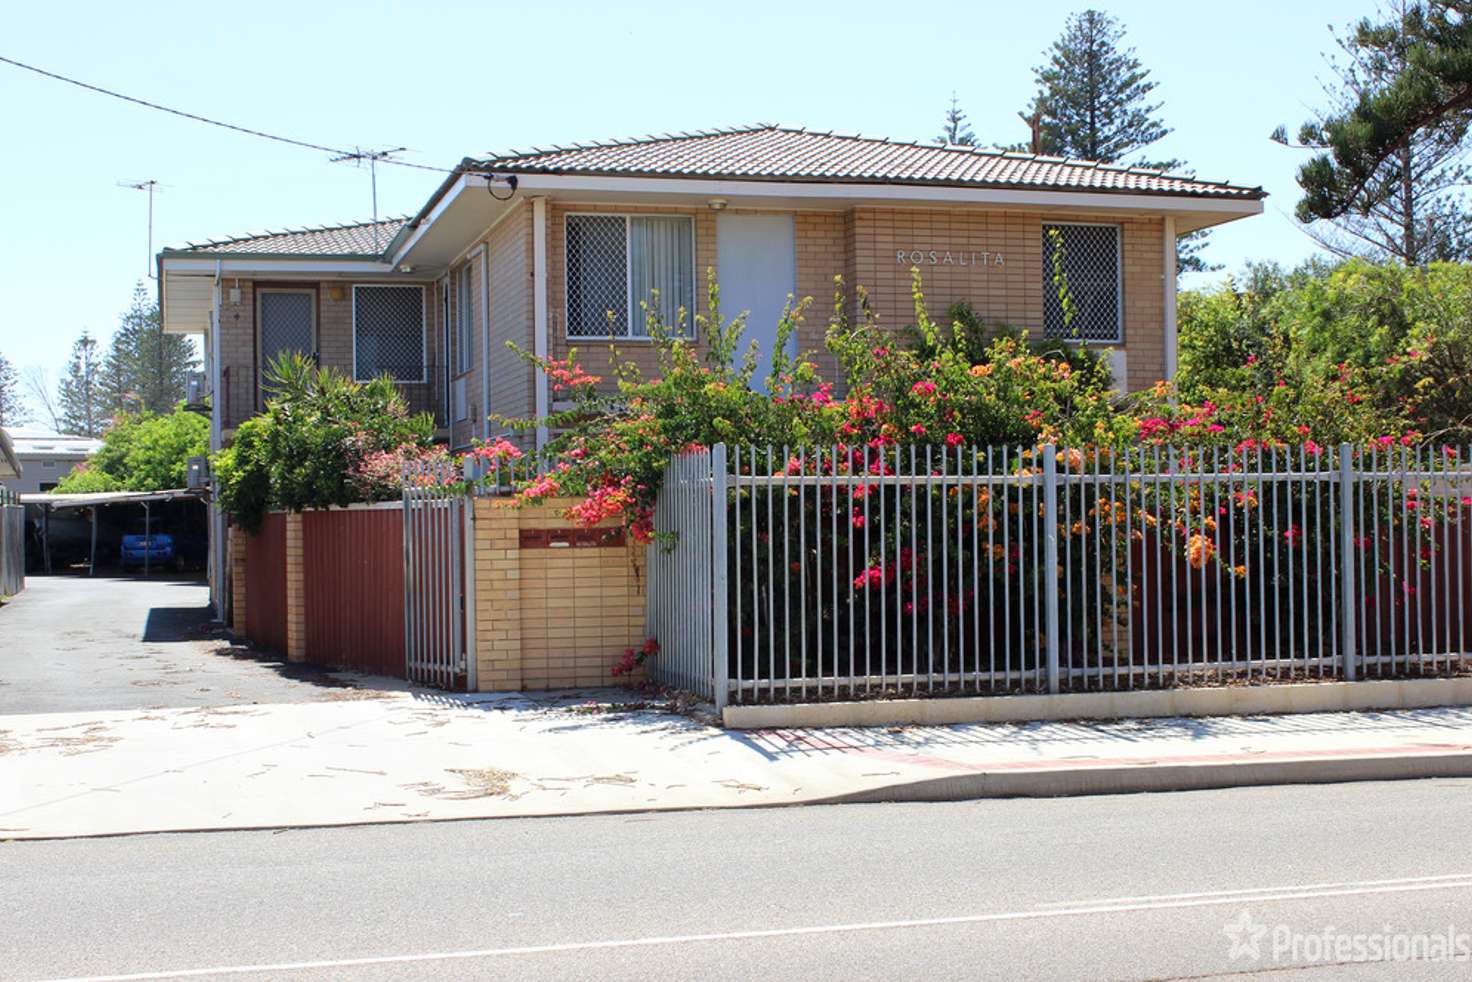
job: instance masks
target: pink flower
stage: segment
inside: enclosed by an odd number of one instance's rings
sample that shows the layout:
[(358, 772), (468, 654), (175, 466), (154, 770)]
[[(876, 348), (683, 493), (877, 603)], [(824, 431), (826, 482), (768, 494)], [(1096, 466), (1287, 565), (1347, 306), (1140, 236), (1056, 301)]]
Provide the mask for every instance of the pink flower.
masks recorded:
[(934, 395), (936, 391), (936, 385), (933, 381), (925, 380), (915, 382), (911, 390), (912, 394), (925, 396), (929, 397)]
[(910, 428), (911, 433), (918, 436), (925, 435), (927, 431), (923, 424), (917, 423)]
[(945, 440), (946, 445), (950, 447), (958, 447), (962, 445), (964, 441), (964, 437), (960, 434), (956, 432), (951, 432), (946, 435)]

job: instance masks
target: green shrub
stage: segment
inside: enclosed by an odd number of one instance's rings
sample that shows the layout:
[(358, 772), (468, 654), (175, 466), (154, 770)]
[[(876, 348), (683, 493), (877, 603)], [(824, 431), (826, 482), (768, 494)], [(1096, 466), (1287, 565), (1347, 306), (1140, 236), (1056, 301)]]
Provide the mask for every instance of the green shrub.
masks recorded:
[(1439, 262), (1420, 268), (1355, 260), (1336, 265), (1312, 263), (1288, 274), (1276, 266), (1249, 266), (1246, 277), (1209, 290), (1183, 292), (1179, 299), (1180, 370), (1175, 381), (1183, 398), (1198, 402), (1233, 393), (1283, 401), (1282, 387), (1313, 401), (1323, 396), (1342, 375), (1352, 379), (1363, 408), (1345, 410), (1357, 416), (1371, 410), (1381, 423), (1392, 419), (1399, 428), (1427, 433), (1467, 430), (1472, 409), (1472, 266)]
[(619, 517), (641, 538), (649, 533), (649, 520), (665, 467), (674, 455), (722, 442), (735, 446), (837, 448), (857, 465), (908, 446), (1034, 445), (1054, 441), (1082, 445), (1119, 443), (1134, 434), (1134, 421), (1114, 411), (1111, 393), (1096, 372), (1075, 372), (1069, 361), (1045, 358), (1014, 337), (997, 337), (981, 348), (964, 328), (934, 324), (927, 313), (918, 272), (914, 273), (914, 346), (879, 328), (860, 289), (858, 323), (851, 322), (840, 279), (825, 342), (851, 385), (842, 399), (820, 378), (809, 354), (785, 355), (811, 303), (790, 301), (780, 322), (765, 393), (750, 388), (756, 359), (750, 347), (738, 362), (744, 319), (724, 320), (713, 275), (709, 275), (705, 311), (694, 318), (700, 335), (710, 343), (705, 359), (657, 318), (657, 302), (643, 305), (659, 356), (659, 377), (647, 380), (628, 367), (620, 372), (617, 395), (600, 394), (597, 378), (582, 370), (573, 351), (566, 360), (542, 360), (559, 397), (573, 400), (573, 408), (545, 421), (561, 434), (547, 449), (552, 469), (524, 483), (519, 492), (525, 501), (561, 494), (587, 497), (569, 516), (587, 525)]
[(440, 453), (433, 448), (434, 424), (430, 414), (411, 415), (391, 378), (382, 377), (360, 384), (331, 369), (319, 369), (300, 355), (285, 355), (267, 368), (267, 384), (272, 393), (264, 412), (242, 423), (231, 446), (216, 455), (213, 463), (218, 500), (232, 520), (249, 531), (257, 529), (266, 510), (274, 509), (300, 510), (391, 498), (399, 492), (395, 469), (382, 455), (401, 461)]
[(62, 480), (54, 491), (58, 493), (72, 493), (126, 490), (151, 491), (184, 488), (187, 482), (188, 459), (192, 456), (207, 454), (209, 447), (209, 422), (204, 416), (181, 408), (167, 415), (122, 413), (103, 436), (102, 446), (86, 463)]

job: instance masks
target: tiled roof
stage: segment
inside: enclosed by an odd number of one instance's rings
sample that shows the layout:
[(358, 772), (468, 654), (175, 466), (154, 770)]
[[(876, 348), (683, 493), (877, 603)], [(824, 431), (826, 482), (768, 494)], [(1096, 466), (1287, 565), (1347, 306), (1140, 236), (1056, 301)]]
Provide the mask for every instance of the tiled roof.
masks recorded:
[[(185, 247), (164, 250), (169, 253), (280, 255), (296, 255), (314, 257), (347, 257), (378, 258), (410, 219), (406, 216), (382, 220), (341, 226), (293, 229), (191, 244)], [(377, 248), (375, 248), (375, 223), (377, 228)]]
[(820, 182), (873, 183), (1146, 193), (1244, 199), (1263, 198), (1262, 189), (1196, 179), (1153, 169), (1105, 164), (983, 148), (910, 143), (765, 125), (737, 129), (650, 137), (625, 141), (508, 153), (473, 162), (477, 167), (492, 171), (584, 175), (685, 177)]

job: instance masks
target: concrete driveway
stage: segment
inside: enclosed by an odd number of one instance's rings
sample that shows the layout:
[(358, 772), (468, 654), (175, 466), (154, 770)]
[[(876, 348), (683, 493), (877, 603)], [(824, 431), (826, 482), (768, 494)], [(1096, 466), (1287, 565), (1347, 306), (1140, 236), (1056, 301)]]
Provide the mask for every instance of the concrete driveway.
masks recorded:
[(340, 678), (231, 645), (211, 627), (207, 585), (197, 580), (32, 576), (22, 594), (0, 608), (0, 715), (214, 706), (318, 700), (343, 684)]

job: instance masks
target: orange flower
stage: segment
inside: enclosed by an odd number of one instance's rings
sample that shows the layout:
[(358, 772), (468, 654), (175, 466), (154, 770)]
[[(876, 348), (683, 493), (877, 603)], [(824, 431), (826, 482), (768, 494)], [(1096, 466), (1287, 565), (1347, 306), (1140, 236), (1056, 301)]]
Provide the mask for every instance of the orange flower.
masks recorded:
[(1203, 569), (1215, 553), (1214, 544), (1204, 535), (1198, 533), (1191, 536), (1188, 546), (1188, 561), (1191, 567), (1197, 569)]
[(992, 374), (994, 367), (991, 363), (974, 365), (970, 369), (970, 374), (975, 377), (985, 377)]

